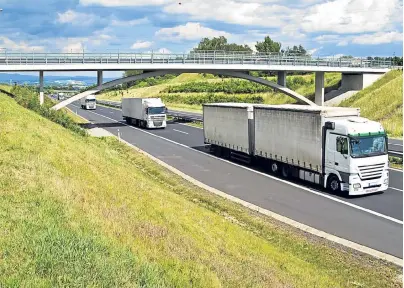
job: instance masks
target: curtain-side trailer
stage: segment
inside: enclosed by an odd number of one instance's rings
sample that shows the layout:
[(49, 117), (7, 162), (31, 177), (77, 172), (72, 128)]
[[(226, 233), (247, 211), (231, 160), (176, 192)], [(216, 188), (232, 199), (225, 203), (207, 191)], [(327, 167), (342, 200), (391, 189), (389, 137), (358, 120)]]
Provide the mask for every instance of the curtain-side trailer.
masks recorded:
[(388, 187), (389, 175), (388, 168), (387, 137), (381, 124), (361, 117), (359, 109), (353, 108), (328, 107), (297, 105), (266, 105), (235, 103), (216, 103), (203, 105), (204, 121), (204, 136), (206, 144), (211, 144), (211, 150), (219, 155), (246, 162), (254, 161), (261, 163), (272, 172), (281, 174), (285, 178), (294, 177), (320, 185), (329, 189), (334, 193), (341, 192), (351, 195), (358, 195), (385, 191)]

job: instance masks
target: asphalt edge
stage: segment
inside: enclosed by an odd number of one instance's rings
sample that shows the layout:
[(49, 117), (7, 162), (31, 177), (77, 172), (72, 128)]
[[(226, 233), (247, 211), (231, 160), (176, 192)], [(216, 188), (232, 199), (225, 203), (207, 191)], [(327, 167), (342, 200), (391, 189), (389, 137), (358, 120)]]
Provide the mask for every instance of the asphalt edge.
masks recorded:
[(128, 142), (115, 136), (112, 136), (116, 138), (121, 142), (131, 147), (136, 151), (144, 155), (165, 168), (197, 186), (219, 196), (262, 214), (275, 219), (283, 223), (311, 234), (325, 239), (377, 258), (394, 264), (400, 267), (403, 267), (403, 260), (399, 258), (353, 242), (327, 233), (314, 228), (291, 219), (255, 205), (223, 192), (207, 185), (195, 179), (171, 166), (161, 160), (142, 150)]
[[(371, 256), (394, 264), (400, 267), (403, 267), (403, 260), (399, 258), (356, 243), (339, 237), (325, 232), (301, 223), (253, 204), (223, 192), (207, 185), (195, 179), (171, 166), (161, 160), (142, 150), (130, 143), (112, 134), (111, 137), (115, 137), (119, 141), (127, 145), (148, 158), (172, 172), (195, 185), (214, 194), (231, 201), (239, 204), (245, 207), (272, 218), (276, 219), (276, 220), (293, 227), (321, 238), (325, 239)], [(77, 114), (76, 115), (87, 121), (89, 120)]]

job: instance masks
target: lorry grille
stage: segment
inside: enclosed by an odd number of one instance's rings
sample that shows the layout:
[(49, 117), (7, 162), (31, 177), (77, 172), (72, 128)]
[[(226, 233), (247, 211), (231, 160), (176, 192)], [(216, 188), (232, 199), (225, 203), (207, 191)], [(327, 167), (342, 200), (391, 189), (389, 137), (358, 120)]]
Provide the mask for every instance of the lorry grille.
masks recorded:
[(363, 166), (358, 166), (360, 174), (360, 178), (363, 180), (368, 180), (381, 178), (383, 174), (383, 170), (385, 165), (384, 163), (380, 163), (380, 164), (367, 165)]
[(165, 116), (151, 116), (151, 119), (154, 121), (164, 121), (165, 120)]
[(163, 122), (161, 121), (153, 121), (153, 125), (156, 127), (162, 126)]

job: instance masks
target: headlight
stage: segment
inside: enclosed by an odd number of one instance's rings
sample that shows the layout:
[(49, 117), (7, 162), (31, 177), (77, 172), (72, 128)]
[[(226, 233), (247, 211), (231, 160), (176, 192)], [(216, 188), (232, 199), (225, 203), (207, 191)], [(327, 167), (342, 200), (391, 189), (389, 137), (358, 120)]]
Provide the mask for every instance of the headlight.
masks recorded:
[(355, 183), (354, 185), (353, 183), (353, 188), (357, 188), (355, 189), (360, 188), (361, 188), (361, 184), (359, 183)]

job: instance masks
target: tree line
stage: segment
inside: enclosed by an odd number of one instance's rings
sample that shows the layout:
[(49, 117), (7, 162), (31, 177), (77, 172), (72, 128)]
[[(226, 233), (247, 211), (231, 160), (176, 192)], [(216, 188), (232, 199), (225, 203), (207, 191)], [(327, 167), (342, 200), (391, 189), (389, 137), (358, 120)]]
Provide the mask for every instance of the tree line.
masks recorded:
[[(203, 38), (199, 43), (191, 52), (212, 51), (223, 51), (230, 52), (228, 51), (247, 52), (253, 52), (250, 46), (246, 45), (247, 44), (242, 45), (235, 43), (228, 43), (227, 37), (222, 36), (218, 37), (208, 38)], [(273, 40), (267, 35), (262, 42), (258, 41), (255, 45), (256, 52), (268, 54), (275, 53), (279, 53), (287, 55), (291, 55), (306, 56), (308, 53), (306, 49), (301, 45), (290, 47), (282, 48), (282, 44)]]

